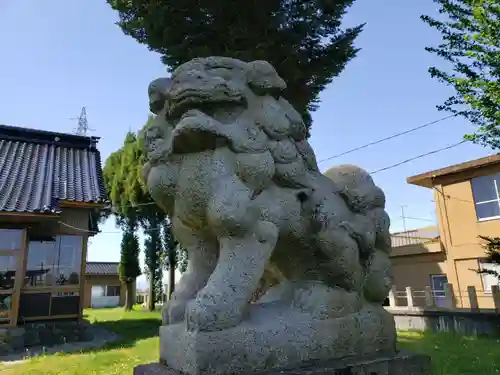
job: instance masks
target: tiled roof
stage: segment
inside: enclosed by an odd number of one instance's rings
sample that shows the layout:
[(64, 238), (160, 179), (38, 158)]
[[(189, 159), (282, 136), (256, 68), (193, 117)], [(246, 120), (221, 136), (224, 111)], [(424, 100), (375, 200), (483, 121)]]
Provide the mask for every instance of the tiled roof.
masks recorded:
[(86, 267), (86, 274), (91, 275), (118, 275), (118, 262), (87, 262)]
[(391, 234), (391, 243), (392, 247), (398, 247), (426, 243), (436, 241), (440, 236), (439, 232), (439, 228), (435, 227), (425, 228), (413, 230)]
[(63, 200), (86, 203), (103, 203), (106, 199), (105, 190), (103, 180), (100, 154), (96, 147), (98, 138), (50, 132), (10, 126), (0, 125), (0, 211), (15, 212), (50, 212), (55, 213), (60, 211), (59, 202)]

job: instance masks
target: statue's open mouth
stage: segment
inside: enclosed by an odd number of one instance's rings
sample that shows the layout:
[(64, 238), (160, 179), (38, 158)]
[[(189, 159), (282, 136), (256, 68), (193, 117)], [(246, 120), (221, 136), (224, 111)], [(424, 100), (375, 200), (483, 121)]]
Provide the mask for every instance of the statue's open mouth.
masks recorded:
[(176, 124), (173, 133), (173, 153), (195, 153), (227, 145), (232, 138), (229, 127), (246, 107), (246, 99), (243, 94), (222, 85), (216, 90), (185, 89), (171, 94), (169, 105), (169, 112), (172, 122)]
[(173, 153), (181, 154), (182, 153), (195, 153), (227, 145), (229, 141), (230, 135), (224, 125), (213, 118), (208, 114), (197, 109), (189, 109), (181, 116), (177, 125), (174, 129), (172, 134), (173, 140)]

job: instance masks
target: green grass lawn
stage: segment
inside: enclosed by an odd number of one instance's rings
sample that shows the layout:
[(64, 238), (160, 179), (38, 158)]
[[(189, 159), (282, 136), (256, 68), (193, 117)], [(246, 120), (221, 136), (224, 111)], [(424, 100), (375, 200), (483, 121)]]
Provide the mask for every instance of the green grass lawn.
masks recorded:
[[(158, 359), (159, 345), (157, 334), (160, 323), (160, 312), (143, 312), (138, 309), (132, 312), (126, 313), (121, 309), (103, 309), (86, 311), (87, 318), (95, 324), (99, 324), (119, 334), (122, 338), (119, 342), (110, 344), (107, 348), (89, 352), (64, 355), (55, 355), (37, 358), (21, 364), (8, 366), (0, 367), (0, 375), (56, 375), (131, 374), (134, 366), (144, 363), (153, 362)], [(460, 337), (450, 334), (440, 334), (409, 332), (401, 332), (399, 338), (399, 346), (412, 351), (430, 355), (433, 361), (435, 375), (481, 375), (500, 374), (500, 340), (494, 340), (482, 338)]]

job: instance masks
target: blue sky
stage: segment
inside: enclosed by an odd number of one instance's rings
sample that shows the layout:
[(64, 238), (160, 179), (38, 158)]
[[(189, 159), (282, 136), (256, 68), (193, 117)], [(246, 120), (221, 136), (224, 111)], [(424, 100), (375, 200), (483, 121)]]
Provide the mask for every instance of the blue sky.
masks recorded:
[[(79, 115), (82, 106), (86, 106), (89, 124), (95, 130), (91, 134), (102, 138), (99, 145), (104, 161), (110, 153), (119, 148), (127, 131), (140, 129), (148, 117), (147, 86), (151, 80), (167, 74), (157, 55), (124, 34), (115, 24), (118, 15), (102, 0), (0, 0), (0, 44), (3, 56), (0, 60), (0, 123), (72, 133), (77, 123), (69, 119)], [(438, 44), (441, 37), (418, 18), (422, 14), (436, 15), (436, 7), (432, 0), (407, 1), (386, 0), (382, 3), (371, 0), (358, 0), (344, 19), (347, 26), (367, 22), (366, 28), (357, 41), (362, 50), (341, 75), (321, 95), (321, 107), (313, 116), (314, 122), (310, 141), (320, 160), (358, 146), (445, 116), (434, 108), (452, 93), (450, 89), (431, 79), (427, 72), (429, 66), (441, 62), (424, 50), (425, 46)], [(375, 182), (387, 192), (387, 208), (392, 220), (392, 231), (402, 230), (401, 205), (405, 205), (405, 215), (422, 220), (405, 220), (408, 228), (430, 225), (435, 220), (433, 196), (430, 190), (406, 184), (405, 177), (490, 154), (490, 150), (467, 143), (453, 149), (429, 156), (374, 175)], [(463, 134), (473, 130), (473, 126), (460, 118), (452, 118), (424, 129), (320, 164), (322, 171), (336, 164), (353, 163), (371, 171), (460, 141)], [(103, 232), (91, 240), (88, 261), (119, 261), (119, 245), (121, 236), (111, 220), (102, 227)]]

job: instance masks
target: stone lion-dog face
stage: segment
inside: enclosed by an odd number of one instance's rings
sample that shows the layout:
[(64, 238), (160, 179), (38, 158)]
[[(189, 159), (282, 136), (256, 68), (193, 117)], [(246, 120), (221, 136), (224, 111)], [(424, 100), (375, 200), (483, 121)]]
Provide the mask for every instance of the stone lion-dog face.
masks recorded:
[[(150, 107), (155, 114), (162, 114), (174, 130), (172, 137), (172, 152), (177, 153), (195, 152), (207, 148), (213, 148), (226, 142), (232, 147), (242, 146), (237, 138), (252, 137), (253, 134), (241, 134), (239, 127), (251, 128), (246, 130), (254, 133), (263, 131), (273, 139), (282, 139), (290, 135), (297, 141), (305, 139), (306, 129), (301, 117), (295, 110), (281, 95), (287, 86), (271, 65), (263, 60), (246, 63), (235, 59), (215, 57), (211, 58), (195, 59), (182, 65), (174, 71), (170, 78), (161, 78), (152, 82), (149, 87)], [(260, 138), (262, 143), (263, 135), (253, 135)], [(207, 116), (216, 121), (207, 121)], [(251, 124), (241, 124), (246, 120)], [(248, 147), (257, 147), (253, 144)]]
[(257, 288), (266, 267), (270, 264), (288, 280), (287, 292), (282, 288), (270, 293), (279, 300), (319, 318), (328, 318), (356, 312), (364, 299), (382, 303), (389, 287), (387, 246), (388, 218), (383, 208), (385, 201), (383, 194), (364, 171), (354, 166), (345, 167), (332, 175), (338, 182), (333, 182), (319, 172), (314, 153), (306, 139), (306, 130), (300, 114), (280, 95), (287, 86), (271, 65), (263, 61), (246, 62), (222, 57), (193, 59), (173, 71), (172, 77), (155, 80), (149, 86), (150, 108), (157, 115), (153, 124), (144, 134), (145, 148), (149, 158), (142, 172), (152, 196), (171, 217), (175, 237), (188, 251), (188, 268), (179, 282), (172, 298), (164, 308), (164, 323), (172, 324), (185, 320), (188, 329), (206, 331), (225, 329), (239, 324), (248, 313), (250, 306), (248, 302)]

